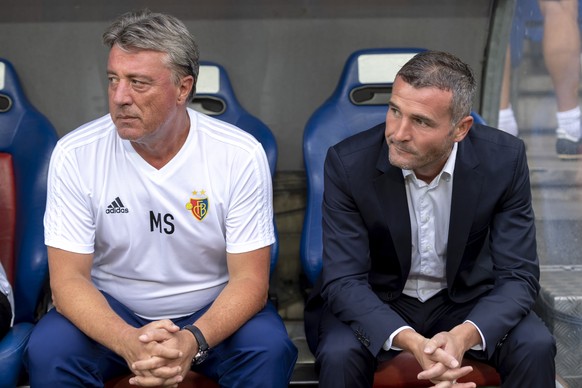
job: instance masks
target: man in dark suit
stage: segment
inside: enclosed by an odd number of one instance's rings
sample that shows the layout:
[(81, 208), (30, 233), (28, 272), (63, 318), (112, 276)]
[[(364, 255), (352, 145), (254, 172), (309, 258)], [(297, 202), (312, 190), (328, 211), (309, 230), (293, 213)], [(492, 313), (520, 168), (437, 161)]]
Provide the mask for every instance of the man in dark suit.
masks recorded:
[(390, 359), (403, 350), (413, 354), (423, 369), (418, 378), (432, 381), (436, 387), (475, 387), (474, 383), (456, 383), (457, 379), (469, 373), (472, 367), (460, 367), (464, 354), (489, 362), (501, 375), (504, 387), (555, 387), (555, 342), (545, 325), (531, 310), (539, 290), (539, 270), (529, 176), (524, 144), (521, 140), (496, 129), (474, 123), (470, 113), (475, 90), (475, 81), (469, 66), (448, 53), (429, 51), (419, 54), (402, 67), (394, 83), (385, 124), (353, 136), (330, 148), (325, 162), (323, 212), (323, 268), (321, 278), (306, 306), (306, 332), (320, 372), (320, 388), (371, 387), (377, 363)]

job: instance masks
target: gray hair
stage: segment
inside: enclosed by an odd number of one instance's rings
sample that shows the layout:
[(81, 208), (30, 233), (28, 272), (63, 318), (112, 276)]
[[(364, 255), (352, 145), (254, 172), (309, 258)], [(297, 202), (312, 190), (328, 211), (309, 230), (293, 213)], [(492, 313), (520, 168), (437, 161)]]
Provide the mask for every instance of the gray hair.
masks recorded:
[(129, 12), (122, 15), (107, 28), (102, 37), (103, 44), (111, 48), (115, 45), (126, 51), (136, 50), (151, 50), (166, 53), (168, 61), (167, 65), (172, 70), (174, 81), (177, 85), (181, 78), (190, 75), (194, 77), (194, 84), (189, 96), (189, 101), (193, 98), (195, 91), (195, 86), (199, 70), (199, 52), (196, 42), (183, 23), (175, 17), (160, 13), (153, 13), (146, 9), (138, 12)]
[(402, 67), (397, 75), (401, 77), (405, 82), (416, 88), (435, 87), (439, 89), (452, 92), (452, 98), (450, 110), (453, 125), (457, 124), (463, 117), (470, 115), (476, 88), (476, 84), (472, 70), (468, 65), (455, 56), (449, 53), (437, 51), (424, 51), (417, 54)]

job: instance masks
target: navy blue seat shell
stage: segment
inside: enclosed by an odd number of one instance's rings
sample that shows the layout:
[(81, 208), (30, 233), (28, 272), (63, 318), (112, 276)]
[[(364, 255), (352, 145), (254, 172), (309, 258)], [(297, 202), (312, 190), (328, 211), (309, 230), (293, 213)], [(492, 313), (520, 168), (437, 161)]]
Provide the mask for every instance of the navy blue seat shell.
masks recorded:
[(13, 65), (7, 60), (0, 58), (0, 197), (0, 259), (5, 268), (13, 289), (15, 304), (14, 326), (0, 342), (0, 386), (7, 387), (16, 386), (22, 372), (22, 354), (33, 327), (37, 320), (39, 305), (46, 295), (43, 291), (48, 277), (48, 265), (47, 252), (44, 242), (43, 218), (45, 209), (47, 174), (50, 157), (57, 140), (57, 134), (48, 119), (32, 106), (25, 96)]

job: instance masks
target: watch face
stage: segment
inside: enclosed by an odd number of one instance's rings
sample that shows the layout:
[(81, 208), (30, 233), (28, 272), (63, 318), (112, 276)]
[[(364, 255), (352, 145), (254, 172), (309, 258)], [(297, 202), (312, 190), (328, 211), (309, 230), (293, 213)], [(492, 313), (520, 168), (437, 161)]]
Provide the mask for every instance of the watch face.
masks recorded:
[(194, 360), (193, 360), (195, 365), (201, 364), (207, 357), (208, 355), (208, 351), (206, 350), (199, 350), (197, 354), (194, 356)]

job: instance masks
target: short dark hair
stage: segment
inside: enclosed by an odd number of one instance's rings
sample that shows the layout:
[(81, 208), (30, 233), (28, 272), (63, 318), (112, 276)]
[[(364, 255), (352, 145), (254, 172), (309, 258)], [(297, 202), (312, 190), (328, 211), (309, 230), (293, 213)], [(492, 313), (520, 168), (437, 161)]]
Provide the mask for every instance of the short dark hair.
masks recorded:
[(446, 52), (429, 50), (418, 53), (401, 68), (397, 75), (401, 77), (405, 82), (416, 88), (433, 87), (452, 92), (452, 100), (450, 109), (453, 124), (457, 123), (465, 116), (470, 115), (476, 88), (476, 82), (472, 71), (469, 65), (465, 63), (455, 56)]

